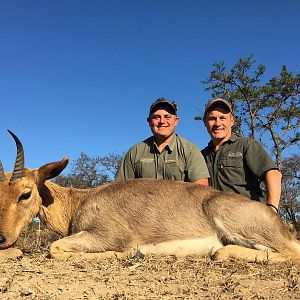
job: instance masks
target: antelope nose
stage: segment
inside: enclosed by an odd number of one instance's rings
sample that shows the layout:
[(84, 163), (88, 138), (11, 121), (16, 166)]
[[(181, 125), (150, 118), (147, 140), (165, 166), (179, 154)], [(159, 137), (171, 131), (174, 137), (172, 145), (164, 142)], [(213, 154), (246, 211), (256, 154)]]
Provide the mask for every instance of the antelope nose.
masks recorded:
[(1, 234), (0, 235), (0, 244), (4, 243), (6, 241), (5, 237)]

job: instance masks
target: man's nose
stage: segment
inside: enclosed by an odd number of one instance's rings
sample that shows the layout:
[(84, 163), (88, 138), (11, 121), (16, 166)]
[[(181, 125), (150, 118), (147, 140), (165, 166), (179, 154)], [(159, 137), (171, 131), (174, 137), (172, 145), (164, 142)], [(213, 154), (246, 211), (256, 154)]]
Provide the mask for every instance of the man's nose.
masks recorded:
[(221, 120), (218, 118), (216, 118), (215, 121), (215, 125), (219, 126), (220, 124), (221, 126)]

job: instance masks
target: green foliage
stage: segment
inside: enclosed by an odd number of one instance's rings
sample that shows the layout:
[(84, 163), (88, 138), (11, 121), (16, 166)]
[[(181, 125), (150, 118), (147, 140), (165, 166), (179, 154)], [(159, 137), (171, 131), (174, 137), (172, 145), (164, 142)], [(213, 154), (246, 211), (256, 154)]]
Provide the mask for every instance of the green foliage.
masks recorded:
[(71, 186), (75, 188), (88, 188), (95, 187), (112, 180), (117, 170), (121, 160), (123, 156), (116, 154), (109, 154), (103, 157), (91, 157), (84, 153), (81, 153), (79, 158), (72, 163), (72, 169), (70, 174), (65, 175), (61, 175), (55, 178), (54, 182), (62, 186)]
[(255, 101), (259, 96), (261, 92), (261, 88), (259, 84), (260, 81), (265, 72), (265, 66), (259, 64), (256, 69), (252, 70), (255, 62), (252, 55), (244, 59), (240, 58), (238, 62), (228, 71), (227, 70), (224, 62), (215, 63), (209, 77), (206, 81), (202, 82), (207, 85), (205, 91), (212, 91), (212, 97), (221, 97), (229, 100), (232, 104), (233, 109), (235, 112), (236, 121), (233, 130), (239, 135), (251, 136), (254, 137), (254, 117), (258, 108), (258, 101)]

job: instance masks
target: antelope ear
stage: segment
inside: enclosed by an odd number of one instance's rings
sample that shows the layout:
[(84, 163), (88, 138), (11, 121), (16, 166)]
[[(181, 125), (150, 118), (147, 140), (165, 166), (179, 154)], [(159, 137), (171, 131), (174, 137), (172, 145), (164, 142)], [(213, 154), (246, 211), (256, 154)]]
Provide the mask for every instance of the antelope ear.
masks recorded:
[(37, 170), (39, 178), (39, 182), (43, 182), (49, 179), (53, 178), (57, 176), (64, 170), (67, 165), (69, 161), (70, 160), (66, 157), (64, 157), (62, 161), (49, 163), (42, 166)]

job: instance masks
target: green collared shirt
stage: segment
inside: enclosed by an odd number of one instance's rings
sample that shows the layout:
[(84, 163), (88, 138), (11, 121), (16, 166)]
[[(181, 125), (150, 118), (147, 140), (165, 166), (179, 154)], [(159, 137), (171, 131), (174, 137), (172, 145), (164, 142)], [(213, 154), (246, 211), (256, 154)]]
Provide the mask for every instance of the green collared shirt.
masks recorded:
[(260, 182), (264, 179), (265, 172), (272, 169), (277, 169), (275, 164), (259, 142), (251, 138), (239, 137), (233, 134), (228, 141), (223, 144), (217, 152), (212, 142), (212, 140), (204, 150), (201, 150), (207, 164), (210, 175), (209, 184), (215, 188), (222, 191), (232, 191), (236, 193), (244, 195), (254, 200), (265, 200), (265, 193), (263, 193), (260, 186)]
[(146, 178), (165, 179), (181, 181), (188, 181), (192, 182), (209, 177), (207, 166), (199, 148), (190, 142), (176, 134), (175, 133), (170, 142), (161, 153), (159, 151), (153, 137), (150, 137), (144, 141), (130, 148), (125, 156), (117, 173), (116, 177), (116, 181), (137, 178)]

